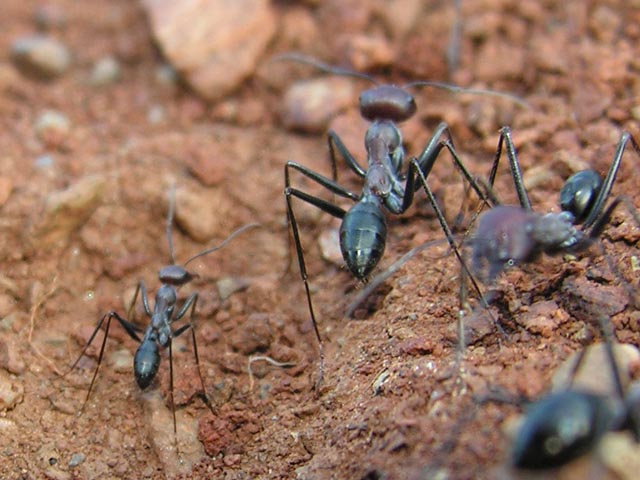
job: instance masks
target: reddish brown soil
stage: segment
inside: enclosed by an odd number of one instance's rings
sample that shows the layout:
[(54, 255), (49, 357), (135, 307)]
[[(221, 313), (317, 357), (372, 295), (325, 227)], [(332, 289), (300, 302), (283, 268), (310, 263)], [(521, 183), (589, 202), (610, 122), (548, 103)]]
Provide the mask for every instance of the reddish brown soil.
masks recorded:
[[(460, 364), (456, 364), (459, 266), (443, 247), (414, 257), (350, 319), (343, 314), (358, 286), (342, 267), (324, 261), (314, 237), (333, 224), (309, 207), (296, 204), (326, 357), (325, 379), (319, 397), (310, 390), (316, 375), (317, 349), (297, 268), (284, 275), (288, 251), (282, 169), (288, 158), (329, 174), (325, 136), (299, 136), (283, 129), (274, 113), (292, 76), (268, 83), (268, 65), (221, 108), (205, 104), (183, 87), (167, 88), (153, 80), (161, 61), (140, 8), (128, 0), (75, 1), (59, 1), (69, 20), (60, 35), (75, 52), (75, 65), (59, 81), (40, 83), (0, 71), (0, 187), (12, 189), (1, 205), (0, 344), (7, 384), (24, 391), (20, 403), (0, 415), (0, 477), (5, 478), (232, 478), (495, 478), (507, 459), (509, 443), (502, 424), (520, 410), (510, 405), (480, 404), (474, 399), (493, 387), (532, 398), (545, 392), (555, 367), (572, 352), (594, 341), (593, 312), (611, 314), (619, 341), (639, 345), (638, 313), (597, 247), (578, 258), (544, 258), (535, 265), (513, 269), (500, 277), (492, 310), (506, 332), (503, 336), (476, 314), (474, 331)], [(627, 0), (605, 2), (484, 0), (464, 3), (460, 67), (452, 78), (458, 83), (518, 93), (530, 104), (529, 109), (489, 97), (456, 96), (438, 91), (419, 91), (417, 120), (402, 126), (409, 153), (417, 154), (440, 119), (450, 122), (457, 147), (473, 172), (487, 174), (502, 124), (511, 124), (536, 210), (557, 210), (557, 193), (578, 160), (606, 172), (622, 129), (640, 138), (640, 7)], [(174, 351), (179, 437), (183, 457), (202, 461), (180, 465), (175, 454), (168, 396), (168, 357), (163, 357), (159, 379), (149, 393), (141, 394), (128, 367), (113, 371), (118, 356), (130, 357), (137, 346), (118, 325), (112, 325), (107, 352), (92, 395), (82, 416), (77, 416), (96, 364), (97, 348), (69, 375), (61, 377), (75, 359), (104, 311), (125, 309), (139, 278), (155, 293), (157, 271), (169, 258), (164, 230), (169, 184), (177, 183), (179, 217), (215, 214), (218, 224), (208, 242), (196, 242), (177, 227), (173, 233), (177, 260), (182, 261), (247, 222), (260, 222), (264, 228), (245, 233), (219, 252), (192, 263), (200, 277), (180, 293), (200, 292), (196, 331), (206, 387), (216, 412), (213, 416), (196, 394), (199, 388), (188, 334), (176, 340)], [(387, 81), (446, 80), (445, 49), (453, 15), (449, 2), (432, 2), (413, 33), (393, 44), (397, 61), (379, 77)], [(106, 183), (98, 208), (67, 242), (47, 242), (38, 230), (49, 196), (95, 174)], [(419, 192), (417, 205), (401, 218), (391, 218), (383, 269), (412, 247), (443, 235)], [(637, 288), (638, 229), (622, 209), (604, 233), (603, 248), (633, 288)], [(8, 63), (11, 40), (34, 30), (32, 14), (39, 2), (3, 0), (0, 24), (0, 59)], [(451, 218), (459, 208), (460, 181), (445, 160), (436, 167), (429, 180)], [(108, 53), (123, 59), (123, 77), (117, 84), (97, 89), (86, 82), (92, 63)], [(61, 110), (71, 121), (71, 132), (44, 144), (34, 133), (35, 119), (45, 109)], [(331, 39), (349, 18), (327, 20), (328, 8), (277, 1), (280, 14), (302, 7), (324, 28), (322, 38)], [(628, 151), (614, 190), (638, 204), (637, 155)], [(344, 119), (356, 114), (355, 106), (333, 125), (361, 159), (364, 128)], [(215, 283), (224, 277), (243, 280), (247, 286), (221, 301)], [(505, 202), (516, 202), (506, 163), (495, 190)], [(333, 63), (341, 60), (337, 43), (329, 41), (308, 52)], [(296, 365), (286, 369), (253, 362), (253, 379), (248, 374), (248, 360), (258, 354)], [(265, 56), (297, 48), (282, 34)], [(155, 105), (164, 108), (164, 121), (152, 125), (147, 114)], [(356, 190), (358, 181), (344, 168), (339, 177)], [(48, 153), (53, 165), (37, 168), (36, 159)], [(78, 466), (70, 466), (74, 453), (85, 456)], [(290, 70), (316, 76), (310, 67)], [(305, 180), (295, 179), (302, 188), (315, 191)], [(371, 31), (383, 32), (373, 17)]]

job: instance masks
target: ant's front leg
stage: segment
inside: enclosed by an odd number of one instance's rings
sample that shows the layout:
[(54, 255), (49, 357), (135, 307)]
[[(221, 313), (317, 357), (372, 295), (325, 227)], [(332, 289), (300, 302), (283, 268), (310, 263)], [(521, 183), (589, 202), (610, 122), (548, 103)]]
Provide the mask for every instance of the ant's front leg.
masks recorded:
[(449, 151), (455, 166), (460, 171), (467, 182), (476, 193), (479, 199), (489, 208), (493, 206), (491, 200), (481, 187), (476, 177), (472, 175), (456, 151), (449, 128), (446, 122), (441, 122), (436, 129), (430, 140), (416, 160), (424, 177), (428, 177), (442, 149), (445, 148)]
[(89, 347), (93, 342), (98, 332), (101, 328), (106, 319), (107, 321), (103, 339), (100, 349), (96, 367), (85, 399), (79, 413), (83, 412), (91, 394), (100, 366), (102, 362), (111, 323), (111, 320), (114, 318), (121, 324), (130, 337), (139, 342), (141, 342), (139, 335), (142, 331), (139, 327), (123, 318), (116, 311), (110, 311), (101, 318), (89, 339), (83, 348), (80, 354), (67, 372), (62, 376), (65, 376), (73, 370), (77, 365), (86, 352)]
[(134, 319), (135, 315), (135, 307), (137, 299), (139, 294), (141, 294), (142, 302), (145, 313), (151, 319), (152, 313), (150, 307), (146, 286), (143, 280), (140, 280), (137, 286), (132, 300), (127, 311), (127, 318)]
[(511, 174), (514, 182), (520, 205), (524, 209), (528, 211), (532, 211), (532, 207), (523, 179), (521, 167), (518, 160), (516, 150), (512, 138), (510, 127), (505, 126), (500, 129), (500, 136), (493, 163), (489, 175), (489, 186), (493, 189), (498, 166), (504, 145), (507, 155), (509, 161)]
[(332, 167), (332, 178), (335, 183), (337, 180), (337, 171), (336, 150), (338, 151), (349, 167), (353, 171), (362, 178), (365, 178), (366, 174), (366, 170), (361, 166), (355, 158), (349, 151), (340, 138), (333, 130), (329, 130), (327, 137)]

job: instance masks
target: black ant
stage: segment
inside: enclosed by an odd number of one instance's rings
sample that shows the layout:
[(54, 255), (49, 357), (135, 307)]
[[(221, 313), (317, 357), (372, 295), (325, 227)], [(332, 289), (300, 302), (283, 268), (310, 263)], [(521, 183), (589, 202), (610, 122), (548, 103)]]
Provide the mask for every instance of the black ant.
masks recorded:
[[(606, 354), (610, 367), (618, 402), (616, 403), (610, 396), (576, 389), (569, 389), (549, 394), (531, 405), (515, 439), (511, 454), (511, 464), (517, 468), (528, 469), (545, 469), (559, 467), (577, 458), (594, 449), (605, 434), (610, 431), (626, 430), (632, 433), (636, 442), (640, 444), (640, 383), (630, 387), (625, 395), (618, 365), (613, 354), (611, 326), (606, 318), (600, 318), (600, 322)], [(584, 350), (574, 369), (576, 371), (584, 355)]]
[[(640, 217), (629, 200), (623, 196), (618, 196), (606, 206), (612, 187), (617, 175), (626, 146), (630, 142), (636, 153), (640, 156), (640, 147), (630, 133), (624, 131), (619, 141), (610, 167), (604, 180), (593, 170), (583, 170), (572, 175), (565, 183), (560, 193), (560, 213), (538, 213), (533, 211), (522, 177), (521, 170), (509, 127), (502, 127), (495, 159), (488, 179), (489, 187), (493, 185), (504, 142), (519, 200), (521, 207), (497, 205), (480, 215), (475, 233), (472, 240), (472, 266), (474, 271), (486, 280), (491, 281), (508, 266), (532, 262), (542, 253), (551, 254), (579, 252), (586, 249), (598, 238), (609, 221), (614, 210), (621, 202), (628, 210), (640, 227)], [(481, 274), (488, 263), (488, 271), (486, 275)]]
[[(160, 349), (168, 348), (169, 356), (169, 378), (170, 400), (173, 419), (173, 428), (177, 446), (177, 429), (174, 396), (172, 340), (187, 331), (191, 331), (196, 365), (204, 400), (211, 412), (215, 413), (207, 395), (201, 370), (195, 333), (194, 317), (198, 296), (197, 292), (192, 293), (177, 310), (178, 287), (184, 286), (198, 275), (186, 271), (186, 266), (194, 260), (220, 249), (244, 231), (260, 225), (248, 224), (234, 231), (219, 245), (209, 248), (191, 257), (182, 265), (175, 265), (171, 232), (173, 221), (175, 204), (175, 187), (171, 191), (166, 227), (166, 233), (169, 250), (169, 265), (162, 267), (157, 275), (162, 285), (156, 292), (154, 308), (151, 310), (146, 286), (143, 280), (139, 281), (126, 317), (131, 318), (139, 293), (141, 296), (143, 309), (150, 322), (149, 326), (144, 330), (133, 322), (124, 318), (115, 311), (110, 311), (102, 317), (68, 373), (75, 368), (94, 340), (98, 332), (106, 321), (105, 331), (99, 353), (96, 367), (85, 399), (79, 413), (82, 414), (89, 399), (102, 361), (112, 319), (117, 320), (131, 338), (140, 343), (134, 357), (134, 374), (138, 385), (143, 391), (151, 384), (157, 374), (160, 362)], [(182, 319), (190, 311), (189, 322), (172, 331), (172, 325)]]
[[(365, 135), (365, 145), (367, 153), (367, 167), (363, 168), (343, 143), (338, 134), (330, 129), (328, 133), (328, 143), (332, 165), (333, 178), (328, 178), (296, 162), (287, 161), (284, 172), (287, 219), (292, 232), (302, 280), (304, 284), (310, 315), (320, 350), (320, 369), (317, 386), (322, 377), (323, 365), (322, 345), (313, 307), (303, 251), (291, 199), (296, 198), (308, 203), (341, 220), (339, 236), (342, 255), (349, 270), (358, 280), (365, 281), (381, 259), (386, 245), (387, 229), (385, 211), (395, 215), (403, 214), (411, 205), (418, 182), (423, 186), (445, 232), (449, 229), (448, 238), (452, 241), (451, 233), (431, 191), (427, 185), (426, 180), (441, 150), (445, 148), (450, 152), (454, 163), (481, 199), (486, 199), (484, 193), (466, 168), (455, 150), (449, 129), (445, 121), (439, 124), (430, 140), (417, 158), (410, 158), (407, 172), (402, 171), (405, 157), (401, 132), (396, 124), (412, 117), (417, 109), (414, 97), (404, 89), (413, 86), (431, 86), (458, 92), (490, 94), (505, 97), (522, 102), (517, 98), (501, 93), (483, 90), (471, 90), (435, 82), (416, 82), (400, 87), (392, 85), (380, 85), (367, 75), (333, 67), (301, 55), (291, 54), (278, 57), (307, 63), (329, 73), (363, 78), (377, 85), (373, 88), (363, 91), (359, 97), (360, 115), (371, 123)], [(290, 177), (291, 168), (299, 172), (333, 193), (356, 203), (347, 210), (333, 203), (302, 191), (291, 186)], [(364, 181), (361, 193), (352, 192), (337, 183), (336, 152), (342, 157), (349, 168)]]

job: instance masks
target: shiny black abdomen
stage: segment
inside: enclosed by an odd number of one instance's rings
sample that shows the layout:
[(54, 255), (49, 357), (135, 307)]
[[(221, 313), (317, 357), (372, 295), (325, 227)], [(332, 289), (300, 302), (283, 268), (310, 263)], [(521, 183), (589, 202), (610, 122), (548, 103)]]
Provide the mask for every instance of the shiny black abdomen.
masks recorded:
[(387, 229), (385, 217), (378, 204), (374, 202), (358, 202), (344, 216), (340, 230), (340, 245), (344, 260), (352, 274), (361, 280), (366, 278), (377, 265), (384, 252), (387, 234)]

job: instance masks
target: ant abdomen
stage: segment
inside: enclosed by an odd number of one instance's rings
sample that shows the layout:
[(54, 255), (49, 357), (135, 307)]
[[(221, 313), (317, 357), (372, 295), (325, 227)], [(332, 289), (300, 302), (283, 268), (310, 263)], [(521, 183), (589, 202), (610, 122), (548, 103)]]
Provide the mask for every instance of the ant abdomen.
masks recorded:
[(560, 205), (563, 211), (568, 211), (574, 215), (576, 224), (582, 223), (593, 209), (593, 205), (599, 194), (602, 186), (602, 179), (594, 170), (583, 170), (572, 175), (565, 183), (560, 194)]
[(158, 344), (154, 341), (146, 339), (142, 342), (136, 352), (134, 358), (134, 372), (136, 380), (140, 388), (143, 389), (147, 388), (151, 383), (155, 377), (158, 371), (160, 360)]
[(512, 452), (512, 462), (515, 467), (529, 469), (541, 469), (557, 467), (584, 454), (591, 449), (608, 429), (614, 417), (605, 397), (590, 393), (570, 390), (549, 395), (532, 405), (521, 428)]
[(349, 269), (355, 277), (361, 280), (365, 279), (378, 264), (385, 250), (387, 231), (386, 219), (378, 204), (374, 202), (357, 202), (344, 216), (340, 229), (340, 244), (344, 259)]

